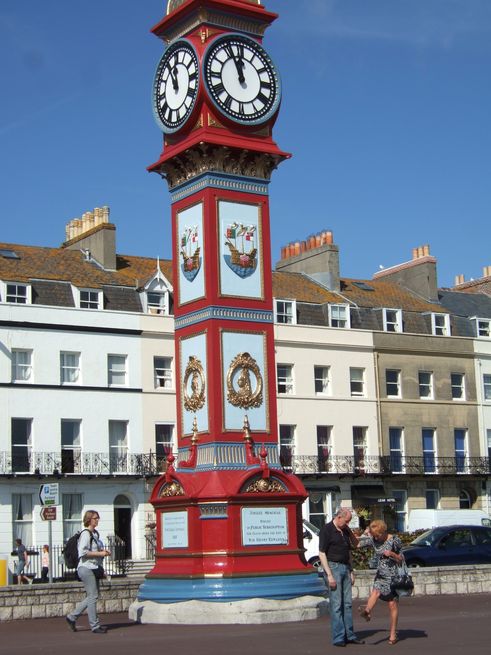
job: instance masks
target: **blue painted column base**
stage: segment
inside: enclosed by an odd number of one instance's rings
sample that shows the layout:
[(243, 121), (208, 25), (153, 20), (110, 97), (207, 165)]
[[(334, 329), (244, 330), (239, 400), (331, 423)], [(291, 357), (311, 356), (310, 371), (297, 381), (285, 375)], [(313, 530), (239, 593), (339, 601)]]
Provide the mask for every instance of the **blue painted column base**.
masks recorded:
[(308, 574), (269, 576), (183, 579), (167, 578), (147, 578), (138, 591), (138, 601), (151, 601), (159, 603), (175, 603), (195, 600), (213, 602), (221, 602), (240, 601), (255, 598), (259, 598), (275, 600), (285, 600), (297, 598), (304, 596), (324, 596), (326, 592), (326, 587), (323, 579), (319, 577), (317, 573)]

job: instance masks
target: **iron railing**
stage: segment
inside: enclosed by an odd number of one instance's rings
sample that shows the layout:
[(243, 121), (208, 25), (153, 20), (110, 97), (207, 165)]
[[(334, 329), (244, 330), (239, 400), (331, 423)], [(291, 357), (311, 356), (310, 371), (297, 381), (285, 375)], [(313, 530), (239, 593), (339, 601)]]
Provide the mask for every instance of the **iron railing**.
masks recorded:
[[(391, 475), (395, 474), (422, 475), (438, 474), (443, 475), (491, 475), (491, 457), (464, 457), (460, 455), (451, 457), (393, 455), (389, 456), (322, 456), (296, 455), (289, 451), (280, 451), (280, 462), (284, 470), (301, 475), (317, 474), (358, 475)], [(165, 471), (167, 465), (166, 456), (159, 456), (155, 453), (88, 453), (76, 450), (57, 452), (26, 452), (22, 455), (17, 452), (0, 452), (0, 475), (30, 474), (40, 476), (53, 476), (57, 477), (76, 475), (111, 477), (112, 476), (133, 476), (145, 478), (159, 475)], [(173, 466), (178, 466), (177, 455)]]
[(154, 530), (145, 534), (146, 550), (146, 559), (151, 560), (155, 559), (156, 539), (156, 534)]
[(297, 456), (293, 454), (288, 459), (279, 457), (284, 470), (300, 475), (325, 474), (348, 475), (404, 475), (489, 475), (491, 471), (491, 459), (487, 457), (435, 457), (430, 460), (423, 456), (418, 457), (392, 456), (368, 456), (361, 458), (354, 456), (333, 456), (329, 457), (307, 456)]
[[(108, 547), (111, 551), (111, 555), (103, 559), (103, 565), (107, 577), (118, 577), (125, 576), (134, 563), (130, 560), (128, 560), (124, 557), (125, 549), (125, 542), (118, 538), (111, 542), (108, 539)], [(52, 575), (53, 581), (61, 581), (77, 579), (76, 570), (65, 566), (63, 551), (64, 546), (59, 544), (54, 544), (51, 549), (52, 555)], [(42, 559), (42, 546), (29, 546), (27, 548), (29, 559), (29, 563), (25, 574), (37, 582), (41, 582)]]
[(164, 471), (167, 463), (165, 456), (158, 456), (154, 453), (90, 453), (79, 450), (64, 450), (60, 452), (33, 452), (26, 449), (21, 453), (17, 448), (14, 452), (6, 451), (0, 452), (0, 475), (26, 474), (63, 476), (76, 475), (96, 475), (101, 476), (128, 475), (142, 477), (149, 477), (159, 475)]

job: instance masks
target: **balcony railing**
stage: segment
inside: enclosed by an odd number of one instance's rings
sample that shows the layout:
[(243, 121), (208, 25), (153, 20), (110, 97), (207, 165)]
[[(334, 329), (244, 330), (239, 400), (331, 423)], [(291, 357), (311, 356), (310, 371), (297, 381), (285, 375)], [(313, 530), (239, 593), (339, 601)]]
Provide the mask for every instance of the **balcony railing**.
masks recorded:
[(89, 453), (76, 450), (65, 450), (61, 452), (27, 452), (23, 454), (0, 451), (0, 475), (13, 475), (21, 474), (65, 476), (75, 475), (94, 476), (106, 476), (123, 475), (145, 477), (160, 475), (166, 468), (166, 457), (158, 456), (154, 453)]
[(352, 475), (392, 475), (396, 474), (417, 475), (489, 475), (491, 471), (491, 459), (487, 457), (470, 457), (464, 459), (460, 456), (456, 457), (434, 457), (429, 468), (427, 458), (423, 456), (418, 457), (392, 456), (367, 456), (363, 458), (352, 456), (333, 456), (326, 458), (315, 456), (301, 456), (291, 455), (288, 461), (282, 461), (284, 470), (300, 475), (323, 474)]
[[(399, 455), (393, 456), (332, 456), (326, 457), (299, 455), (289, 452), (287, 457), (284, 453), (279, 456), (283, 470), (301, 475), (320, 474), (349, 475), (395, 475), (399, 474), (414, 475), (491, 475), (491, 457), (434, 457), (429, 460), (427, 456), (407, 457)], [(8, 475), (69, 476), (73, 475), (92, 476), (126, 476), (149, 477), (159, 475), (164, 472), (167, 464), (165, 456), (158, 456), (154, 453), (88, 453), (76, 450), (59, 452), (28, 452), (22, 454), (0, 451), (0, 475)], [(176, 453), (174, 466), (178, 466)]]

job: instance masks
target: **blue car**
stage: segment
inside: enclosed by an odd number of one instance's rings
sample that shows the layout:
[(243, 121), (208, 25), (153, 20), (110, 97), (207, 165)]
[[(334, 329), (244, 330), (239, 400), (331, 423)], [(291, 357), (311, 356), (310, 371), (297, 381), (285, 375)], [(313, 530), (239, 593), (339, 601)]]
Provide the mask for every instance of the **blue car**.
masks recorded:
[(454, 525), (434, 528), (423, 533), (402, 549), (408, 567), (415, 567), (470, 564), (491, 564), (491, 528), (482, 526)]

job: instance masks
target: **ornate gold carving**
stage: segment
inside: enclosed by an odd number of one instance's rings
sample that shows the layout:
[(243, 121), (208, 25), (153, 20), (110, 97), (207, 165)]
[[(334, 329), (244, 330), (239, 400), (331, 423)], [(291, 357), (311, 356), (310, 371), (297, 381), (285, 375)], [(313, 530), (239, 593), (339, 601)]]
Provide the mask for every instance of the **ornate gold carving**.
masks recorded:
[(224, 129), (224, 125), (217, 120), (213, 115), (209, 114), (208, 115), (208, 126), (217, 128)]
[(282, 483), (277, 480), (273, 478), (265, 479), (261, 477), (251, 482), (245, 489), (244, 493), (285, 493), (286, 490)]
[[(204, 372), (202, 364), (200, 360), (193, 356), (189, 356), (189, 360), (185, 370), (182, 386), (182, 392), (184, 408), (188, 411), (196, 412), (204, 406), (206, 398), (205, 393), (206, 385)], [(188, 393), (188, 384), (190, 377), (191, 394)]]
[(273, 171), (284, 158), (280, 155), (276, 155), (268, 153), (256, 153), (241, 149), (237, 149), (219, 145), (207, 144), (202, 142), (177, 155), (170, 160), (162, 163), (158, 171), (167, 181), (171, 189), (192, 179), (203, 173), (223, 173), (269, 180)]
[(159, 497), (169, 497), (180, 496), (185, 495), (184, 490), (181, 484), (177, 481), (173, 481), (164, 484), (160, 490)]
[[(256, 408), (261, 406), (263, 402), (263, 381), (259, 367), (256, 362), (249, 353), (245, 352), (237, 355), (231, 362), (227, 375), (227, 399), (233, 406), (245, 409)], [(253, 389), (251, 381), (251, 372), (255, 378), (255, 384)], [(238, 389), (234, 388), (236, 382)]]

